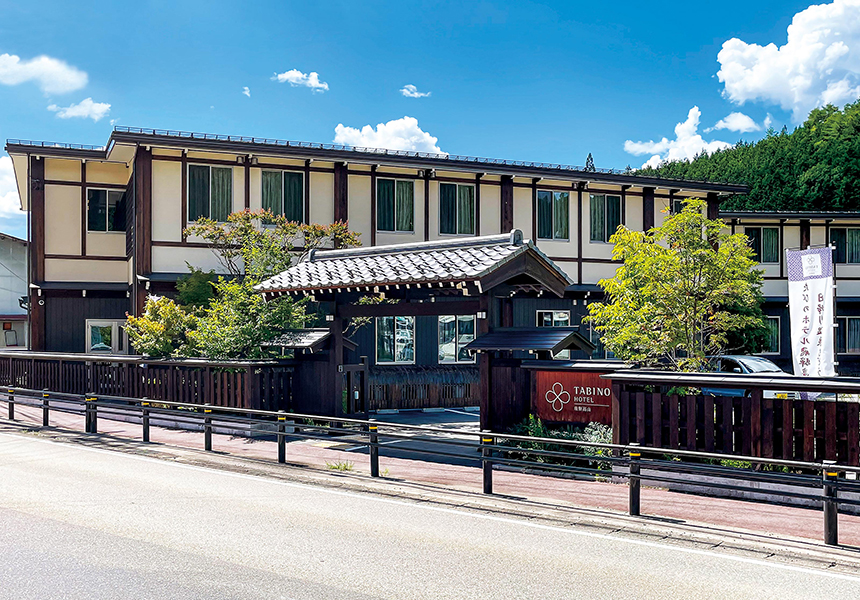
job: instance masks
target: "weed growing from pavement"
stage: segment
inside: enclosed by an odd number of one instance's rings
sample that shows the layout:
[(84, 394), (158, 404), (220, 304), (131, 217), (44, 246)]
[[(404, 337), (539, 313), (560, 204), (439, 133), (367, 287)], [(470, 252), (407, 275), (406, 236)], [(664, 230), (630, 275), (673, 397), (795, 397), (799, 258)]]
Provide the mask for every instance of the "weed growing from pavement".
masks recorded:
[(327, 469), (337, 471), (345, 472), (349, 472), (353, 471), (354, 467), (353, 462), (349, 461), (338, 461), (332, 462), (326, 461), (325, 465)]

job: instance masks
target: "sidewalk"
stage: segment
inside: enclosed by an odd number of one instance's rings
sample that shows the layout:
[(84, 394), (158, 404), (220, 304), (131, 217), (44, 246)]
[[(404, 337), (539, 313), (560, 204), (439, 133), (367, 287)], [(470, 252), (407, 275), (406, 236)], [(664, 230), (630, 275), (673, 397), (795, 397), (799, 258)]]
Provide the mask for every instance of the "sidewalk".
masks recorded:
[[(646, 522), (682, 527), (689, 526), (702, 533), (795, 549), (823, 550), (823, 516), (820, 510), (782, 506), (746, 501), (699, 496), (643, 487), (641, 497), (643, 520), (626, 517), (628, 489), (626, 485), (546, 477), (495, 469), (493, 499), (506, 500), (506, 509), (533, 513), (535, 517), (558, 517), (559, 511), (605, 521)], [(275, 442), (241, 437), (213, 436), (213, 453), (203, 453), (203, 433), (151, 427), (151, 444), (141, 444), (141, 425), (99, 419), (99, 436), (78, 435), (90, 444), (157, 455), (177, 449), (195, 451), (192, 462), (245, 458), (281, 470), (303, 466), (302, 475), (340, 476), (335, 485), (359, 485), (366, 489), (372, 482), (381, 481), (390, 485), (383, 493), (409, 489), (415, 492), (403, 496), (457, 492), (459, 505), (472, 506), (489, 497), (481, 495), (482, 476), (479, 468), (387, 457), (383, 445), (380, 455), (381, 480), (370, 480), (368, 454), (331, 448), (343, 445), (335, 441), (317, 440), (294, 441), (287, 445), (287, 467), (277, 464), (277, 446)], [(41, 410), (20, 405), (16, 407), (16, 426), (3, 417), (4, 431), (25, 427), (47, 437), (62, 437), (62, 430), (83, 432), (83, 416), (51, 412), (51, 428), (41, 428)], [(860, 561), (860, 516), (839, 515), (839, 539), (841, 546)], [(351, 471), (342, 472), (331, 469), (337, 463), (352, 463)]]

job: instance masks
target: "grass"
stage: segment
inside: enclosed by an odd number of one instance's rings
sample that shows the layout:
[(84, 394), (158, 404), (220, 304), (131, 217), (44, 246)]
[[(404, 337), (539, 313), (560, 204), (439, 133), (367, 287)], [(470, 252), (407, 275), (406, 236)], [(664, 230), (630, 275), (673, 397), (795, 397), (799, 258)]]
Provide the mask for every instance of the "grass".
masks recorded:
[(350, 461), (338, 461), (332, 462), (326, 461), (325, 465), (327, 469), (337, 471), (345, 472), (349, 472), (353, 471), (354, 467), (354, 463)]

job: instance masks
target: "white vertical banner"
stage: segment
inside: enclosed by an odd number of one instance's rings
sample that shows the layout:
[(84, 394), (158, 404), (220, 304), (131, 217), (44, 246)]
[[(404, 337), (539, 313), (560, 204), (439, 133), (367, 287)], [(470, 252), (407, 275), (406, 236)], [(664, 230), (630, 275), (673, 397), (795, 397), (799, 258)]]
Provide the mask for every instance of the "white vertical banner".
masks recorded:
[(804, 250), (786, 250), (786, 260), (788, 275), (788, 292), (790, 316), (791, 342), (794, 370), (796, 376), (829, 377), (836, 375), (834, 361), (834, 273), (831, 247), (823, 247)]

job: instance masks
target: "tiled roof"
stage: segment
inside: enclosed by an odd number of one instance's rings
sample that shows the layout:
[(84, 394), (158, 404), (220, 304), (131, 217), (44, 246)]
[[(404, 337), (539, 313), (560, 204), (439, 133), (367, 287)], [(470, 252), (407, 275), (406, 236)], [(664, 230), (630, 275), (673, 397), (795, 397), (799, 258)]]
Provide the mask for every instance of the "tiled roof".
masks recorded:
[(257, 291), (287, 291), (411, 284), (435, 284), (479, 280), (526, 252), (534, 252), (544, 259), (550, 268), (556, 270), (567, 281), (566, 276), (529, 241), (524, 241), (521, 230), (514, 230), (508, 234), (472, 238), (328, 251), (313, 251), (303, 260), (289, 269), (256, 286)]
[(594, 346), (590, 341), (580, 334), (578, 327), (517, 327), (515, 328), (499, 328), (478, 337), (466, 346), (466, 350), (503, 351), (529, 350), (550, 352), (554, 354), (566, 349), (576, 349), (590, 353), (594, 350)]

